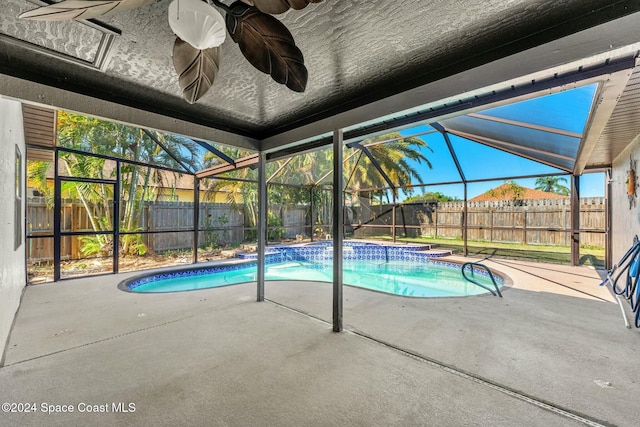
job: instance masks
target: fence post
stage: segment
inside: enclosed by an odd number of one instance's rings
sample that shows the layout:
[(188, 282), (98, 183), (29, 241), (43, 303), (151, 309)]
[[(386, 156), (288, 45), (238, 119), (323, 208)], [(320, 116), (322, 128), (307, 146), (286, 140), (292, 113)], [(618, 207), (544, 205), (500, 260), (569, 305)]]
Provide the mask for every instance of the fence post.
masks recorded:
[(310, 213), (311, 211), (310, 220), (311, 224), (310, 231), (310, 241), (313, 242), (314, 240), (314, 235), (315, 229), (314, 231), (315, 226), (314, 215), (315, 211), (314, 200), (314, 191), (312, 186), (310, 189)]
[(395, 192), (393, 189), (393, 195), (392, 216), (392, 240), (395, 244), (396, 240), (396, 199)]
[(490, 205), (489, 210), (489, 219), (490, 237), (490, 242), (493, 242), (493, 209)]
[(568, 233), (567, 226), (567, 220), (566, 222), (567, 217), (567, 213), (566, 208), (563, 207), (562, 211), (562, 215), (563, 239), (563, 245), (566, 246), (567, 244), (567, 231)]
[[(73, 203), (71, 203), (70, 212), (71, 231), (74, 232), (79, 230), (81, 210)], [(78, 236), (71, 236), (71, 250), (70, 259), (77, 259), (79, 256), (79, 240)]]
[(435, 227), (434, 234), (434, 239), (437, 239), (438, 237), (438, 217), (439, 207), (437, 204), (434, 210), (434, 229)]
[[(153, 211), (151, 203), (147, 203), (147, 231), (153, 231), (154, 226), (153, 225)], [(147, 237), (148, 242), (147, 244), (151, 251), (155, 253), (155, 242), (154, 235), (152, 234), (147, 234), (148, 238)]]
[(523, 244), (527, 245), (527, 212), (526, 207), (523, 207)]

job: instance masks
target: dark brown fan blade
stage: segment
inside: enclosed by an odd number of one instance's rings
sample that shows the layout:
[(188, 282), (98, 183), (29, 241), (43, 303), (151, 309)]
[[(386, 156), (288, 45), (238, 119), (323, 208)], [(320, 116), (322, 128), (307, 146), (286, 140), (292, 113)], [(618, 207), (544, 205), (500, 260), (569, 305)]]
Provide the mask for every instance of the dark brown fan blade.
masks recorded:
[(298, 10), (303, 9), (311, 3), (318, 3), (323, 0), (241, 0), (248, 5), (254, 6), (261, 11), (270, 14), (278, 14), (283, 13), (292, 8)]
[(173, 61), (174, 67), (179, 77), (179, 85), (183, 92), (183, 96), (187, 101), (192, 104), (198, 101), (211, 87), (218, 73), (220, 61), (219, 47), (203, 50), (197, 49), (179, 38), (176, 38), (173, 50)]
[(231, 5), (231, 12), (226, 16), (227, 26), (232, 38), (239, 46), (241, 51), (247, 60), (257, 69), (268, 74), (277, 82), (285, 85), (292, 90), (298, 92), (305, 92), (308, 75), (302, 52), (298, 49), (290, 32), (280, 21), (270, 15), (261, 12), (254, 7), (250, 7), (239, 1)]

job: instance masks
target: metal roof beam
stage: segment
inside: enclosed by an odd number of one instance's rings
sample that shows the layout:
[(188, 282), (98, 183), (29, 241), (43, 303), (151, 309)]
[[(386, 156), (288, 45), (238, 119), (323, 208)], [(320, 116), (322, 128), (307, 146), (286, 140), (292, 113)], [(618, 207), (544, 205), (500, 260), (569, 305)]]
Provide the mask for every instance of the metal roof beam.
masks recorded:
[[(273, 151), (268, 154), (268, 160), (275, 160), (294, 155), (301, 154), (328, 146), (332, 143), (332, 136), (328, 136), (322, 138), (316, 139), (291, 148), (278, 151)], [(345, 131), (345, 141), (347, 140), (354, 141), (345, 145), (350, 146), (352, 144), (361, 142), (369, 135), (366, 133), (359, 130)], [(367, 147), (403, 139), (421, 136), (437, 132), (433, 130), (427, 130), (429, 131), (420, 132), (415, 134), (373, 142), (364, 145)]]
[(267, 180), (267, 184), (271, 182), (288, 164), (292, 161), (293, 157), (289, 157)]
[[(325, 179), (333, 173), (333, 169), (329, 171), (314, 183), (314, 187), (318, 185)], [(343, 164), (345, 163), (354, 156), (360, 152), (356, 151), (353, 152), (343, 159)]]
[[(571, 176), (571, 172), (566, 172), (539, 174), (535, 174), (515, 176), (509, 176), (474, 179), (470, 179), (465, 183), (470, 184), (504, 180), (526, 179), (544, 177)], [(447, 181), (445, 182), (439, 182), (416, 184), (409, 185), (401, 188), (419, 188), (449, 185), (463, 185), (464, 181)], [(370, 188), (359, 189), (360, 192), (385, 191), (391, 189), (388, 187), (374, 187)], [(353, 193), (350, 189), (344, 192)]]
[(207, 169), (200, 171), (196, 173), (196, 177), (200, 178), (204, 178), (239, 169), (246, 167), (251, 167), (257, 165), (259, 160), (259, 153), (258, 153), (236, 160), (234, 164), (217, 165)]
[[(485, 144), (497, 144), (496, 148), (506, 151), (504, 148), (498, 148), (499, 146), (525, 150), (534, 153), (541, 154), (573, 162), (576, 161), (574, 157), (564, 155), (539, 149), (497, 139), (476, 135), (461, 131), (451, 129), (447, 129), (447, 132), (468, 139)], [(538, 159), (532, 156), (531, 160), (536, 160)]]
[(208, 151), (230, 164), (235, 164), (235, 160), (230, 157), (207, 142), (195, 139), (191, 139), (191, 140), (207, 150)]
[(555, 128), (548, 127), (525, 122), (495, 117), (483, 114), (475, 113), (471, 113), (466, 115), (467, 117), (471, 117), (483, 120), (491, 121), (504, 124), (535, 130), (550, 133), (577, 138), (582, 138), (584, 134), (564, 130)]
[(454, 162), (463, 183), (467, 182), (466, 178), (458, 158), (446, 131), (439, 123), (435, 122), (431, 124), (431, 125), (442, 134), (442, 135)]
[[(438, 132), (437, 130), (430, 130), (419, 132), (405, 136), (401, 135), (397, 137), (390, 138), (378, 141), (370, 142), (364, 145), (364, 147), (370, 147), (391, 142), (393, 142), (422, 136)], [(363, 142), (368, 138), (363, 139), (359, 139), (353, 142), (347, 143), (346, 146), (351, 148)]]
[(196, 172), (193, 171), (167, 148), (160, 140), (147, 129), (142, 129), (143, 132), (159, 146), (175, 161), (187, 172), (192, 174)]
[(389, 177), (382, 168), (376, 159), (368, 148), (358, 144), (353, 147), (363, 151), (364, 155), (368, 157), (372, 164), (374, 168), (375, 167), (378, 172), (391, 188), (395, 191), (396, 187), (393, 183)]
[(351, 157), (357, 153), (359, 154), (358, 159), (357, 159), (346, 183), (345, 184), (345, 189), (347, 189), (352, 179), (355, 174), (356, 168), (361, 159), (364, 154), (364, 151), (360, 150), (358, 151), (354, 151), (351, 155)]
[[(142, 167), (149, 167), (160, 170), (177, 173), (186, 173), (190, 175), (194, 175), (193, 173), (188, 171), (176, 169), (160, 165), (156, 165), (151, 163), (132, 160), (116, 157), (94, 153), (90, 153), (85, 151), (63, 147), (56, 147), (51, 151), (59, 151), (76, 154), (78, 155), (89, 156), (117, 162), (120, 162)], [(27, 146), (27, 148), (41, 148), (39, 147)]]
[[(510, 149), (508, 147), (524, 149), (530, 151), (544, 154), (553, 155), (550, 153), (532, 148), (524, 147), (519, 145), (491, 139), (456, 131), (450, 130), (446, 130), (450, 133), (490, 147), (539, 163), (562, 170), (566, 172), (571, 172), (571, 170), (564, 166), (554, 163)], [(574, 158), (558, 155), (554, 155), (573, 162)], [(501, 144), (505, 144), (502, 147)]]
[[(484, 88), (495, 87), (496, 92), (485, 90), (484, 94), (495, 93), (504, 100), (515, 96), (511, 88), (527, 93), (553, 88), (612, 72), (605, 69), (612, 65), (620, 65), (616, 57), (604, 64), (603, 54), (612, 50), (610, 46), (627, 46), (638, 42), (635, 31), (640, 14), (635, 13), (575, 33), (505, 57), (449, 76), (374, 102), (270, 136), (261, 141), (261, 150), (273, 151), (294, 146), (311, 137), (325, 133), (334, 128), (345, 128), (345, 139), (350, 128), (362, 123), (379, 121), (381, 129), (373, 130), (370, 126), (364, 131), (369, 134), (398, 126), (396, 120), (413, 113), (423, 106), (442, 107), (441, 100), (449, 100), (447, 104), (451, 114), (477, 107), (481, 104), (486, 106), (489, 99), (482, 96)], [(445, 112), (437, 111), (427, 115), (438, 120)], [(418, 122), (420, 118), (412, 117), (407, 125)], [(384, 125), (383, 121), (391, 122)]]
[(360, 150), (368, 157), (372, 164), (376, 169), (391, 188), (395, 191), (396, 187), (384, 171), (379, 163), (373, 156), (371, 152), (365, 147), (360, 144), (353, 144), (352, 147)]
[[(635, 65), (635, 56), (629, 55), (624, 58), (588, 67), (578, 67), (560, 74), (554, 74), (548, 77), (530, 81), (519, 86), (511, 86), (501, 91), (491, 91), (487, 94), (474, 96), (467, 99), (461, 99), (457, 102), (453, 101), (419, 111), (409, 116), (404, 116), (394, 119), (387, 120), (377, 126), (345, 130), (344, 135), (344, 141), (350, 141), (366, 138), (376, 134), (382, 134), (391, 130), (426, 123), (431, 124), (431, 120), (441, 120), (462, 115), (466, 112), (468, 114), (488, 108), (534, 98), (544, 94), (555, 93), (568, 87), (600, 82), (606, 75), (616, 72), (632, 69)], [(262, 141), (262, 148), (271, 152), (267, 155), (269, 159), (286, 157), (330, 145), (333, 137), (328, 136), (301, 144), (297, 142), (285, 145), (276, 146), (270, 150), (271, 137)]]

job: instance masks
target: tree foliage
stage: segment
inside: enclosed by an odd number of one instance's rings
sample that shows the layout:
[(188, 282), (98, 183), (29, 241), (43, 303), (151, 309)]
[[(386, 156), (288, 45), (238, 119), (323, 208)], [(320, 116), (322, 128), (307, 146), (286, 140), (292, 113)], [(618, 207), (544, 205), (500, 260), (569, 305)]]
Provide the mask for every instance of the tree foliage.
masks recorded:
[[(394, 132), (365, 140), (360, 144), (367, 149), (396, 189), (405, 187), (404, 192), (410, 195), (413, 191), (410, 185), (423, 182), (421, 174), (416, 165), (424, 163), (430, 170), (433, 166), (424, 153), (425, 150), (433, 152), (424, 140), (416, 137), (402, 138), (399, 132)], [(353, 156), (346, 160), (344, 169), (351, 174), (346, 187), (356, 192), (378, 187), (389, 187), (389, 183), (373, 164), (366, 154)]]
[(434, 201), (442, 202), (446, 202), (459, 200), (458, 198), (446, 195), (441, 192), (426, 192), (419, 195), (415, 195), (408, 197), (404, 200), (405, 203), (420, 202)]
[[(115, 161), (89, 155), (96, 154), (140, 162), (148, 166), (140, 166), (125, 162), (121, 163), (120, 194), (115, 195), (113, 184), (64, 181), (62, 187), (63, 197), (80, 200), (87, 214), (91, 227), (97, 234), (82, 246), (91, 253), (101, 252), (106, 253), (112, 250), (112, 235), (102, 233), (113, 231), (113, 206), (114, 196), (121, 199), (120, 222), (120, 231), (138, 231), (143, 202), (157, 199), (160, 189), (173, 186), (181, 174), (163, 171), (152, 166), (156, 165), (181, 169), (177, 161), (139, 128), (63, 111), (58, 111), (58, 146), (84, 152), (88, 155), (59, 151), (59, 174), (71, 177), (117, 180)], [(185, 164), (196, 167), (196, 144), (192, 141), (171, 135), (166, 135), (155, 132), (155, 136), (180, 160)], [(28, 172), (30, 180), (48, 195), (52, 194), (45, 181), (50, 162), (31, 162)], [(123, 236), (122, 253), (144, 254), (146, 250), (136, 236)]]
[[(288, 206), (302, 204), (309, 204), (312, 196), (315, 209), (313, 224), (331, 224), (331, 192), (321, 190), (332, 186), (333, 154), (332, 149), (323, 149), (267, 163), (267, 173), (269, 205)], [(362, 141), (361, 146), (365, 147), (377, 161), (383, 171), (396, 188), (424, 182), (416, 165), (424, 163), (429, 169), (433, 166), (424, 154), (424, 150), (432, 151), (423, 140), (415, 137), (403, 138), (397, 131)], [(210, 198), (217, 192), (225, 192), (228, 202), (240, 208), (244, 206), (248, 215), (248, 224), (253, 227), (257, 222), (257, 185), (244, 180), (258, 180), (256, 171), (246, 168), (224, 174), (224, 179), (208, 179), (205, 187)], [(345, 147), (343, 156), (344, 186), (357, 195), (360, 191), (368, 192), (371, 188), (388, 187), (388, 183), (361, 149)], [(234, 159), (244, 157), (250, 153), (238, 149), (225, 147), (220, 150)], [(215, 154), (206, 154), (203, 166), (208, 167), (223, 163)], [(407, 188), (404, 193), (411, 193), (412, 189)], [(293, 184), (297, 187), (283, 185), (277, 184)]]
[(525, 187), (521, 186), (516, 182), (512, 180), (508, 180), (502, 185), (496, 188), (490, 190), (486, 193), (492, 197), (496, 197), (502, 199), (508, 200), (515, 206), (522, 204), (522, 199), (526, 191)]
[(567, 177), (547, 176), (549, 177), (541, 177), (536, 179), (535, 184), (535, 189), (540, 190), (545, 192), (549, 192), (566, 196), (570, 195), (570, 189), (566, 186), (561, 184), (561, 182), (568, 183)]

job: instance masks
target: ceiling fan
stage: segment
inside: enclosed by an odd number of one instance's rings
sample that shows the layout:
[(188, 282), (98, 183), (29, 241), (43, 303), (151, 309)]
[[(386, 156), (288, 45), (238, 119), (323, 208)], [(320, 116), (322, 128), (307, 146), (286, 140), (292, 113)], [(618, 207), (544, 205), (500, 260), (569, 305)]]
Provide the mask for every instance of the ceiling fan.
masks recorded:
[[(291, 9), (301, 10), (311, 3), (318, 3), (323, 0), (238, 0), (228, 5), (219, 0), (173, 0), (169, 7), (168, 18), (171, 29), (177, 35), (173, 48), (173, 65), (178, 75), (183, 97), (190, 103), (195, 103), (210, 89), (218, 73), (220, 64), (220, 46), (225, 40), (227, 31), (249, 63), (259, 70), (269, 75), (276, 81), (297, 92), (305, 92), (308, 76), (302, 52), (296, 45), (292, 35), (283, 23), (272, 15), (283, 13)], [(25, 19), (55, 21), (89, 19), (105, 16), (155, 3), (160, 0), (65, 0), (25, 12), (18, 17)], [(224, 18), (219, 10), (225, 13)]]

